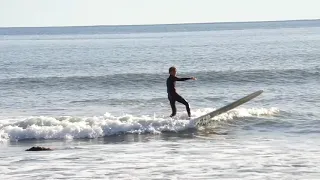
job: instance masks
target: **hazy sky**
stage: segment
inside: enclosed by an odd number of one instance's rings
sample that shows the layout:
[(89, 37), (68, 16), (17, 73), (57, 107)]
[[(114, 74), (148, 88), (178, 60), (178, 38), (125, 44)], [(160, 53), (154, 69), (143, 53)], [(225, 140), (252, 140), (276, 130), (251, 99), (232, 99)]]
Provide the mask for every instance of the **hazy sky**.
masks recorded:
[(57, 26), (97, 25), (150, 24), (184, 23), (207, 22), (253, 21), (307, 19), (320, 19), (320, 0), (0, 0), (0, 27), (10, 27)]

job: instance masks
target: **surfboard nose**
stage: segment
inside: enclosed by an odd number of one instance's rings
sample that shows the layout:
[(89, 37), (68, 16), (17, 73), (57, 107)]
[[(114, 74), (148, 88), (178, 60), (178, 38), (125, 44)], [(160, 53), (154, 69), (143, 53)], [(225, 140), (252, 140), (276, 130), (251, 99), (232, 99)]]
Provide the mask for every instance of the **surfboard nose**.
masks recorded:
[(249, 101), (263, 93), (263, 90), (259, 90), (246, 96), (223, 107), (211, 112), (199, 117), (195, 119), (197, 127), (198, 126), (205, 126), (208, 122), (211, 119), (215, 116), (219, 115), (237, 107)]

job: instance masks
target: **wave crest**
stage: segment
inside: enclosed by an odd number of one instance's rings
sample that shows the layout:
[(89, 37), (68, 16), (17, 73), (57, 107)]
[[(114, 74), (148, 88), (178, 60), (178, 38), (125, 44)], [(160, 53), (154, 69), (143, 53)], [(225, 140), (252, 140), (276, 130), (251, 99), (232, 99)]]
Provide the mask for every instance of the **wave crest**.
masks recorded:
[[(46, 117), (48, 116), (31, 117), (12, 123), (8, 123), (2, 126), (0, 130), (0, 141), (16, 141), (28, 139), (72, 139), (95, 138), (114, 135), (118, 134), (133, 133), (137, 134), (148, 133), (158, 134), (164, 132), (177, 132), (192, 128), (195, 128), (195, 124), (194, 120), (186, 120), (186, 116), (182, 114), (173, 119), (166, 117), (137, 116), (127, 115), (117, 117), (107, 113), (102, 116), (86, 117), (73, 117), (69, 116), (57, 117)], [(235, 109), (220, 115), (213, 118), (216, 121), (230, 120), (239, 117), (248, 117), (271, 116), (278, 113), (280, 111), (275, 108), (268, 109), (260, 108), (256, 108), (248, 109), (243, 108), (239, 109)], [(205, 114), (214, 110), (211, 108), (207, 108), (194, 111), (193, 114), (197, 117)]]

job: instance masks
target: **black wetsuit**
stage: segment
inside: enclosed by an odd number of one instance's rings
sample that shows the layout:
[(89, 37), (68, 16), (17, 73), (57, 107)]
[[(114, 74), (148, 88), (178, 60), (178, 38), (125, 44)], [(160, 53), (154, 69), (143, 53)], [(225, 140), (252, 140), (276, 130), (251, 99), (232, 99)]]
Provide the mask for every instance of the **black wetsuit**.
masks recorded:
[(177, 101), (185, 105), (186, 107), (187, 112), (189, 117), (191, 116), (190, 109), (188, 102), (176, 92), (175, 85), (175, 81), (183, 81), (188, 80), (193, 78), (180, 78), (170, 75), (167, 79), (167, 83), (166, 81), (167, 87), (168, 99), (169, 99), (172, 110), (172, 114), (170, 116), (172, 117), (176, 115), (176, 109), (175, 102)]

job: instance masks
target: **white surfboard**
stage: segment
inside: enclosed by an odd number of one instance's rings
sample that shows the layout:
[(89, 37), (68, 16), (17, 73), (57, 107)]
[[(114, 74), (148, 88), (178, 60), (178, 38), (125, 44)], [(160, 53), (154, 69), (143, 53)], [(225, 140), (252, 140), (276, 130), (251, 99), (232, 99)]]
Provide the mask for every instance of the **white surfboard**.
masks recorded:
[(223, 107), (211, 112), (199, 117), (195, 119), (194, 120), (196, 125), (199, 126), (205, 126), (210, 120), (211, 119), (216, 116), (226, 112), (247, 102), (260, 95), (263, 91), (264, 90), (259, 90), (240, 99)]

